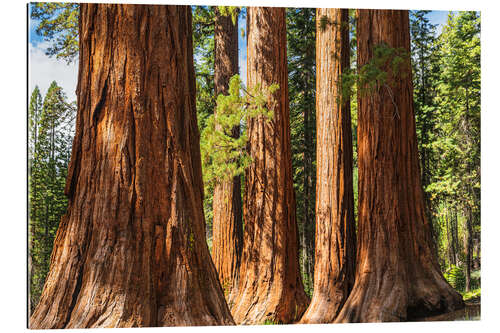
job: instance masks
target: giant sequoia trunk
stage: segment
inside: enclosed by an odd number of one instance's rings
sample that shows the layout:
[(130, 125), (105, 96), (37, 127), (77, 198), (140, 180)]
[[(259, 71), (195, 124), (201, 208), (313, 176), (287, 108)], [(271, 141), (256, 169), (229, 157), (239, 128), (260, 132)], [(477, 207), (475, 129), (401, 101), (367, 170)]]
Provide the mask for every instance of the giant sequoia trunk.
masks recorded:
[[(350, 65), (349, 53), (350, 55), (348, 20), (348, 9), (317, 9), (316, 54), (317, 82), (316, 80), (317, 140), (316, 223), (316, 240), (314, 290), (311, 302), (300, 323), (328, 323), (333, 321), (347, 298), (354, 283), (354, 273), (356, 249), (353, 190), (352, 159), (352, 138), (350, 108), (348, 96), (341, 96), (341, 75)], [(320, 23), (326, 17), (329, 23), (323, 28)]]
[[(231, 180), (216, 184), (214, 189), (213, 208), (213, 235), (212, 256), (224, 291), (227, 296), (237, 279), (241, 256), (243, 231), (242, 224), (241, 191), (240, 177), (236, 176)], [(233, 24), (231, 15), (223, 16), (216, 7), (214, 35), (215, 53), (215, 66), (214, 71), (216, 95), (228, 93), (229, 80), (233, 75), (238, 73), (238, 35), (237, 24)], [(233, 129), (233, 137), (239, 137), (239, 125)]]
[(80, 44), (77, 124), (66, 188), (69, 201), (68, 213), (62, 218), (54, 245), (50, 270), (40, 302), (31, 318), (31, 328), (112, 327), (190, 325), (220, 325), (233, 323), (205, 241), (205, 226), (202, 204), (203, 192), (199, 142), (194, 95), (195, 91), (191, 33), (191, 10), (189, 6), (149, 6), (82, 4), (80, 14)]
[(246, 172), (245, 182), (244, 215), (244, 242), (239, 281), (231, 310), (237, 323), (250, 324), (262, 323), (267, 320), (275, 322), (289, 323), (299, 319), (307, 306), (308, 299), (303, 288), (298, 265), (297, 228), (295, 217), (295, 200), (292, 180), (287, 73), (285, 8), (273, 8), (249, 7), (247, 13), (247, 44), (248, 70), (247, 80), (249, 88), (260, 84), (264, 90), (274, 83), (279, 84), (279, 89), (270, 99), (268, 105), (274, 105), (274, 118), (268, 122), (263, 116), (248, 121), (249, 152), (254, 161)]
[[(355, 283), (352, 291), (337, 318), (338, 322), (402, 321), (433, 314), (455, 310), (464, 306), (461, 296), (445, 281), (432, 248), (431, 226), (425, 216), (423, 190), (421, 186), (412, 95), (413, 91), (410, 62), (407, 58), (399, 72), (392, 72), (389, 62), (384, 69), (388, 74), (386, 83), (380, 86), (376, 91), (358, 95), (359, 212), (358, 223), (358, 256)], [(370, 10), (359, 10), (357, 27), (358, 49), (358, 65), (363, 66), (372, 59), (375, 45), (383, 43), (392, 48), (404, 48), (408, 53), (410, 48), (408, 11)]]

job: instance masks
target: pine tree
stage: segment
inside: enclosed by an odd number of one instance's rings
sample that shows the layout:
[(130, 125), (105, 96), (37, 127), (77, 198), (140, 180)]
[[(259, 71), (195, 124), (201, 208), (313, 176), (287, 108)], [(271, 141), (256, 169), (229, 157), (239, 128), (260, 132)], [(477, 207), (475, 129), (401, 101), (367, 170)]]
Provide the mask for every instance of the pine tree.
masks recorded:
[(440, 120), (434, 127), (436, 137), (432, 146), (435, 152), (439, 157), (433, 181), (428, 187), (433, 196), (443, 198), (444, 202), (452, 203), (451, 209), (459, 210), (464, 219), (464, 239), (466, 283), (466, 291), (470, 290), (471, 284), (472, 245), (474, 237), (479, 237), (480, 195), (480, 41), (480, 18), (477, 12), (461, 12), (457, 14), (450, 14), (447, 23), (438, 41), (439, 49), (439, 67), (441, 68), (437, 95), (435, 99)]
[(39, 261), (37, 255), (38, 250), (37, 241), (38, 232), (37, 227), (43, 207), (42, 200), (43, 196), (42, 193), (41, 164), (39, 150), (39, 144), (40, 118), (42, 113), (43, 101), (39, 88), (36, 86), (33, 91), (30, 100), (28, 120), (29, 128), (29, 141), (28, 145), (29, 159), (29, 223), (29, 253), (28, 257), (29, 263), (29, 304), (28, 308), (30, 313), (36, 305), (41, 293), (40, 282), (41, 278), (39, 273), (40, 267)]
[(439, 242), (440, 228), (434, 222), (434, 214), (429, 192), (426, 190), (431, 181), (432, 173), (432, 167), (436, 162), (436, 156), (432, 154), (431, 143), (433, 136), (434, 128), (436, 121), (436, 107), (434, 98), (436, 94), (436, 87), (440, 70), (437, 66), (437, 60), (435, 46), (436, 42), (435, 31), (436, 26), (430, 23), (426, 15), (430, 12), (423, 10), (419, 11), (410, 11), (410, 18), (411, 49), (412, 59), (412, 66), (414, 93), (414, 103), (416, 123), (417, 140), (421, 167), (421, 179), (424, 190), (424, 197), (426, 217), (433, 226), (433, 235), (436, 241)]
[(68, 103), (66, 96), (54, 80), (50, 86), (42, 103), (38, 86), (34, 89), (31, 100), (29, 117), (30, 131), (30, 141), (29, 145), (30, 157), (30, 175), (29, 179), (30, 203), (29, 209), (30, 215), (30, 258), (31, 263), (30, 278), (30, 299), (32, 310), (38, 302), (49, 267), (53, 243), (60, 218), (66, 212), (67, 200), (64, 194), (65, 181), (71, 148), (71, 142), (73, 134), (72, 127), (74, 120), (74, 107)]
[(57, 3), (53, 2), (47, 3), (39, 2), (30, 4), (31, 18), (41, 21), (37, 28), (36, 32), (51, 44), (47, 49), (46, 54), (50, 56), (56, 56), (57, 59), (62, 59), (69, 63), (75, 60), (78, 55), (78, 27), (80, 7), (78, 3)]
[(315, 92), (316, 88), (315, 39), (315, 10), (311, 8), (287, 8), (287, 47), (290, 105), (290, 117), (293, 178), (297, 204), (297, 221), (299, 233), (300, 249), (300, 265), (306, 293), (312, 295), (313, 279), (315, 219), (316, 153), (316, 127)]
[[(214, 19), (214, 7), (210, 6), (192, 6), (193, 43), (194, 63), (196, 82), (196, 104), (198, 121), (198, 125), (200, 133), (207, 127), (207, 119), (212, 115), (216, 106), (216, 98), (214, 86)], [(207, 224), (206, 235), (208, 245), (210, 249), (212, 248), (213, 212), (213, 186), (205, 186), (203, 203), (205, 219)]]

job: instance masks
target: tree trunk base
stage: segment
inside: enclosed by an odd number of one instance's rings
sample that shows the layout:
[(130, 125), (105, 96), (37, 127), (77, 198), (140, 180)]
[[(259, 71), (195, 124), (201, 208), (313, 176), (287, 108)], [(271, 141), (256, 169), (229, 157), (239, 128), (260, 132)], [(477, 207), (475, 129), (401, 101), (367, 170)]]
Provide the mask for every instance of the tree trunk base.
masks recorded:
[(435, 272), (433, 277), (427, 278), (417, 276), (413, 279), (404, 280), (404, 274), (386, 274), (378, 275), (374, 272), (369, 272), (362, 275), (360, 279), (356, 281), (354, 288), (335, 321), (337, 323), (368, 322), (388, 322), (409, 321), (454, 311), (464, 308), (465, 304), (460, 296), (444, 279), (439, 272)]

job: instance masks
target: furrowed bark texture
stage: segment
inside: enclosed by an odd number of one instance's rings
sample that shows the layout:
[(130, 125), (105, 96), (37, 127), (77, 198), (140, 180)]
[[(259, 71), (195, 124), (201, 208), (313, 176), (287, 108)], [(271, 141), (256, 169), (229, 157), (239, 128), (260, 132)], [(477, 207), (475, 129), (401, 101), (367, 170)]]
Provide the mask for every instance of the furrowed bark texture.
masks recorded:
[(82, 4), (80, 14), (80, 42), (77, 125), (66, 187), (69, 203), (67, 214), (62, 218), (55, 241), (50, 270), (40, 302), (31, 319), (31, 328), (71, 328), (233, 324), (205, 239), (205, 226), (202, 204), (203, 191), (199, 142), (195, 104), (195, 91), (191, 33), (191, 8), (187, 6), (150, 6)]
[[(335, 321), (341, 322), (365, 322), (402, 321), (459, 309), (464, 306), (461, 296), (448, 284), (442, 275), (432, 248), (431, 226), (425, 215), (423, 193), (420, 176), (413, 104), (413, 92), (410, 61), (409, 57), (398, 72), (391, 72), (391, 65), (384, 69), (388, 74), (388, 82), (372, 93), (358, 94), (359, 211), (358, 224), (358, 255), (355, 284), (349, 297)], [(384, 10), (359, 10), (357, 30), (358, 46), (358, 65), (363, 66), (372, 58), (374, 47), (382, 42), (393, 48), (403, 48), (409, 53), (410, 48), (408, 11)]]
[[(213, 208), (213, 236), (212, 255), (224, 293), (228, 295), (237, 279), (241, 256), (243, 238), (242, 219), (241, 186), (240, 177), (236, 176), (232, 181), (226, 181), (216, 184), (214, 189)], [(215, 67), (214, 72), (216, 97), (220, 94), (227, 95), (230, 77), (238, 73), (238, 29), (237, 24), (233, 24), (231, 15), (223, 16), (216, 7), (214, 36), (215, 50)], [(239, 125), (233, 129), (233, 137), (239, 137)]]
[[(356, 248), (352, 168), (352, 137), (349, 99), (341, 96), (340, 86), (342, 73), (349, 68), (350, 60), (348, 9), (316, 9), (317, 24), (316, 39), (316, 55), (317, 77), (316, 85), (317, 135), (316, 229), (314, 290), (311, 302), (300, 323), (329, 323), (333, 321), (347, 298), (354, 283), (354, 276)], [(320, 23), (321, 17), (327, 17), (329, 22), (323, 31)]]
[(249, 151), (254, 161), (246, 172), (245, 182), (244, 219), (245, 223), (243, 251), (239, 282), (231, 309), (236, 322), (243, 324), (253, 324), (262, 323), (266, 321), (289, 323), (298, 320), (307, 307), (308, 299), (304, 291), (299, 271), (298, 261), (297, 228), (295, 217), (295, 200), (292, 180), (287, 73), (285, 8), (248, 7), (247, 12), (247, 61), (248, 67), (247, 80), (249, 88), (260, 84), (263, 90), (275, 83), (279, 84), (279, 89), (271, 98), (269, 105), (275, 103), (273, 120), (268, 121), (261, 116), (248, 121)]

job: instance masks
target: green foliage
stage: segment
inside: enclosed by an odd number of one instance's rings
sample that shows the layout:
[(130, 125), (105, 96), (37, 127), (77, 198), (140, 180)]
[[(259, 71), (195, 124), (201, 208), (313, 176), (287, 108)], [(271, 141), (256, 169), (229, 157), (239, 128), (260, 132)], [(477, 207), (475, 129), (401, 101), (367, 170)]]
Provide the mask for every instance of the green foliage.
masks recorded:
[(479, 297), (481, 297), (481, 288), (477, 288), (477, 289), (470, 290), (472, 291), (462, 293), (463, 299), (465, 301), (467, 301), (475, 299)]
[(451, 286), (458, 291), (464, 296), (464, 300), (480, 296), (481, 287), (480, 289), (481, 282), (480, 271), (476, 271), (471, 274), (471, 291), (465, 293), (465, 283), (466, 279), (463, 267), (458, 267), (452, 264), (443, 274), (446, 279)]
[[(349, 9), (350, 51), (350, 68), (341, 78), (343, 83), (340, 85), (341, 89), (341, 98), (350, 98), (351, 123), (352, 129), (353, 157), (353, 183), (354, 205), (354, 215), (357, 224), (358, 200), (358, 169), (357, 146), (357, 133), (358, 119), (357, 110), (358, 112), (356, 94), (357, 88), (355, 75), (352, 75), (355, 67), (356, 67), (357, 57), (356, 50), (357, 52), (356, 21), (356, 9)], [(343, 81), (347, 79), (347, 83)]]
[(462, 12), (456, 16), (450, 15), (448, 24), (444, 29), (439, 41), (440, 45), (440, 65), (442, 69), (436, 102), (438, 106), (437, 112), (444, 121), (435, 126), (436, 139), (431, 146), (434, 151), (440, 155), (440, 167), (433, 183), (428, 187), (435, 197), (449, 196), (459, 199), (462, 205), (467, 205), (479, 210), (480, 152), (480, 61), (479, 19), (474, 12)]
[[(194, 63), (196, 78), (196, 102), (199, 132), (203, 132), (208, 125), (209, 118), (212, 116), (216, 107), (216, 100), (214, 82), (214, 33), (215, 9), (217, 8), (222, 15), (231, 15), (234, 24), (237, 24), (238, 15), (244, 15), (244, 10), (240, 11), (239, 7), (227, 7), (221, 6), (217, 7), (209, 6), (192, 6), (193, 24), (193, 37)], [(207, 224), (207, 242), (211, 246), (211, 237), (213, 214), (213, 186), (205, 186), (204, 199), (203, 204), (204, 208), (205, 220)], [(204, 168), (202, 173), (206, 174), (206, 170)], [(207, 175), (203, 176), (207, 180)]]
[(215, 18), (215, 14), (212, 7), (200, 6), (193, 6), (192, 12), (193, 14), (193, 38), (194, 62), (196, 81), (196, 103), (198, 119), (198, 123), (200, 131), (206, 126), (205, 122), (209, 115), (213, 114), (215, 107), (214, 72), (214, 27), (213, 23)]
[(233, 25), (235, 25), (237, 24), (237, 20), (239, 13), (240, 8), (236, 6), (218, 6), (218, 9), (221, 15), (225, 16), (229, 16), (230, 14), (232, 21)]
[(36, 30), (37, 34), (41, 35), (46, 41), (50, 41), (51, 45), (47, 50), (46, 54), (50, 56), (55, 56), (59, 59), (64, 59), (68, 64), (78, 56), (78, 44), (79, 4), (75, 3), (59, 3), (52, 2), (48, 3), (30, 3), (32, 19), (41, 20)]
[(267, 319), (261, 324), (264, 325), (277, 325), (280, 323), (273, 321), (275, 320)]
[[(374, 46), (373, 51), (373, 56), (369, 62), (360, 67), (357, 73), (356, 80), (358, 91), (363, 95), (367, 95), (371, 94), (385, 86), (389, 89), (395, 77), (404, 77), (410, 74), (409, 73), (405, 65), (409, 57), (409, 55), (404, 48), (393, 48), (384, 43), (381, 43)], [(346, 79), (346, 84), (353, 81)], [(344, 85), (344, 78), (341, 79)]]
[(53, 81), (43, 101), (37, 86), (32, 93), (28, 118), (29, 130), (29, 173), (28, 177), (29, 193), (29, 258), (31, 263), (30, 276), (30, 298), (32, 309), (38, 302), (49, 267), (53, 242), (61, 216), (66, 212), (67, 200), (64, 194), (64, 190), (74, 130), (73, 126), (75, 113), (75, 105), (67, 103), (65, 95), (57, 83)]
[[(395, 109), (394, 116), (399, 116), (398, 106), (396, 105), (391, 87), (394, 83), (394, 79), (399, 78), (404, 78), (410, 74), (408, 65), (409, 53), (403, 48), (393, 48), (384, 43), (381, 43), (374, 46), (373, 51), (373, 55), (369, 62), (355, 69), (346, 70), (341, 76), (341, 81), (339, 85), (341, 102), (352, 97), (355, 91), (361, 96), (370, 96), (383, 89), (388, 93), (392, 100)], [(357, 117), (352, 118), (357, 122)]]
[[(457, 263), (462, 270), (465, 266), (465, 245), (460, 240), (466, 240), (467, 223), (472, 223), (473, 231), (472, 237), (479, 241), (480, 233), (480, 18), (478, 12), (462, 12), (450, 13), (446, 24), (442, 29), (442, 33), (438, 36), (434, 25), (430, 24), (427, 17), (428, 11), (412, 11), (410, 15), (412, 63), (414, 91), (414, 105), (419, 152), (421, 161), (422, 181), (429, 210), (441, 266), (445, 271), (454, 261), (452, 253), (456, 255)], [(457, 288), (463, 288), (460, 283)]]
[(463, 291), (465, 287), (465, 275), (463, 269), (463, 268), (452, 265), (443, 275), (453, 288), (459, 291)]
[(293, 181), (296, 198), (296, 217), (298, 226), (299, 238), (301, 244), (299, 253), (300, 267), (305, 290), (308, 295), (312, 295), (313, 283), (313, 275), (315, 223), (316, 151), (316, 117), (315, 106), (316, 76), (315, 55), (316, 17), (314, 8), (286, 8), (287, 28), (288, 85), (289, 89), (291, 145)]
[[(443, 28), (442, 34), (434, 42), (436, 58), (434, 67), (439, 75), (428, 77), (426, 81), (433, 81), (433, 93), (429, 96), (433, 99), (420, 107), (423, 120), (434, 119), (428, 131), (428, 142), (424, 142), (422, 149), (430, 158), (430, 180), (426, 185), (425, 189), (429, 196), (433, 207), (445, 206), (458, 212), (461, 222), (459, 228), (459, 239), (465, 239), (466, 223), (471, 223), (473, 228), (473, 238), (479, 239), (480, 235), (480, 111), (480, 18), (477, 12), (459, 12), (455, 14), (450, 13), (447, 24)], [(434, 216), (439, 216), (442, 212), (434, 210)], [(459, 256), (466, 257), (462, 251)]]
[[(220, 94), (217, 98), (217, 111), (215, 115), (211, 115), (207, 118), (206, 125), (201, 134), (201, 150), (204, 182), (205, 186), (210, 191), (216, 183), (226, 181), (243, 174), (252, 161), (246, 149), (248, 140), (245, 128), (239, 135), (234, 135), (234, 131), (243, 123), (253, 118), (263, 117), (269, 121), (273, 118), (274, 105), (270, 103), (272, 94), (279, 88), (276, 83), (265, 89), (255, 85), (248, 93), (244, 88), (239, 75), (235, 75), (230, 79), (228, 95)], [(244, 91), (242, 95), (239, 90)]]
[[(214, 23), (215, 15), (213, 7), (201, 6), (192, 6), (192, 16), (194, 65), (196, 81), (196, 105), (199, 131), (202, 132), (206, 125), (208, 117), (213, 114), (216, 105), (214, 85)], [(213, 211), (212, 207), (213, 199), (213, 192), (205, 189), (203, 205), (204, 208), (205, 220), (207, 224), (207, 239), (211, 245), (211, 235), (213, 216)]]
[(329, 23), (328, 17), (325, 15), (324, 15), (320, 17), (320, 25), (319, 23), (320, 29), (322, 32), (326, 30), (327, 26)]

